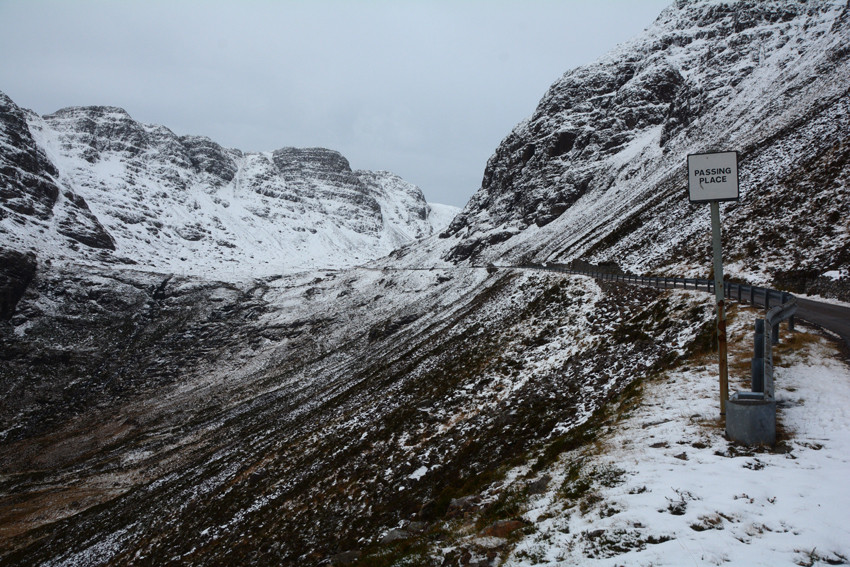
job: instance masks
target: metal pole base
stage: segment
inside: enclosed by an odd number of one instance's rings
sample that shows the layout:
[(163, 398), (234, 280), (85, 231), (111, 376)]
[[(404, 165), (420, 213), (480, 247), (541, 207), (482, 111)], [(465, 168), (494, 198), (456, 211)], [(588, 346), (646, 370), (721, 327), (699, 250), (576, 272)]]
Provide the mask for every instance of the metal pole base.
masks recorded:
[(763, 396), (759, 399), (746, 399), (751, 396), (740, 398), (736, 395), (729, 399), (726, 404), (726, 433), (730, 440), (750, 446), (763, 445), (773, 446), (776, 442), (776, 402), (765, 400)]

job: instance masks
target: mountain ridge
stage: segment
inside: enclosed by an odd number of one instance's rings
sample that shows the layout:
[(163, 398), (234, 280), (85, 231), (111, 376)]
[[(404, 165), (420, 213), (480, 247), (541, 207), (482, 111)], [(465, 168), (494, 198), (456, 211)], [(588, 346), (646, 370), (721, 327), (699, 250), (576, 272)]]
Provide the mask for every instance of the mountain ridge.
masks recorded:
[(36, 223), (31, 232), (11, 229), (8, 219), (0, 227), (14, 245), (55, 259), (74, 258), (132, 265), (160, 271), (193, 271), (223, 277), (246, 273), (271, 273), (315, 267), (342, 267), (383, 255), (400, 246), (432, 234), (454, 210), (443, 206), (430, 207), (417, 187), (388, 172), (354, 171), (341, 153), (321, 148), (282, 148), (271, 152), (249, 153), (228, 149), (203, 136), (178, 136), (164, 126), (137, 123), (124, 109), (106, 106), (70, 107), (42, 116), (20, 109), (5, 95), (1, 95), (4, 113), (6, 193), (4, 203), (10, 207), (4, 217), (16, 215), (15, 224)]

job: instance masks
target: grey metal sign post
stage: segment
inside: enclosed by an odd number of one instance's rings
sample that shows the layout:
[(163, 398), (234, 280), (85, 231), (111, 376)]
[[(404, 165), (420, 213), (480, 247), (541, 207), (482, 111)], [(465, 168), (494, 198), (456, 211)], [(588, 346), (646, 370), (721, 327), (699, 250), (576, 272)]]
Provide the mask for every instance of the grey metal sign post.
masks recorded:
[(721, 228), (719, 208), (719, 201), (730, 201), (739, 199), (737, 151), (697, 154), (687, 155), (689, 200), (693, 203), (710, 202), (711, 213), (714, 282), (717, 311), (717, 327), (719, 364), (720, 408), (721, 416), (725, 416), (728, 396), (728, 378), (727, 345), (721, 241)]

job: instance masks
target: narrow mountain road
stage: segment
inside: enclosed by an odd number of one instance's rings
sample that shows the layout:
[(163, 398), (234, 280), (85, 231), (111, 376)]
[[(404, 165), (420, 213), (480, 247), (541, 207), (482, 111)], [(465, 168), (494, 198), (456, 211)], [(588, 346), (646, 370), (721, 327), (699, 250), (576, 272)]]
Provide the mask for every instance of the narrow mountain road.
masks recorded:
[[(840, 337), (845, 349), (846, 354), (850, 357), (850, 307), (797, 297), (797, 310), (795, 317), (836, 334)], [(765, 306), (765, 293), (760, 291), (754, 294), (755, 305)], [(661, 288), (670, 287), (662, 282), (657, 286)], [(778, 305), (774, 295), (771, 306)]]
[(810, 300), (809, 299), (797, 298), (798, 306), (797, 317), (815, 325), (828, 330), (840, 336), (846, 349), (845, 354), (850, 355), (850, 308), (843, 306)]
[[(845, 350), (845, 354), (850, 358), (850, 307), (801, 298), (797, 297), (797, 318), (838, 335)], [(391, 268), (387, 267), (375, 268), (360, 265), (361, 269), (377, 271), (420, 271), (486, 269), (491, 270), (508, 269), (552, 271), (603, 279), (592, 273), (573, 270), (561, 265), (528, 264), (520, 266), (497, 265), (479, 266), (456, 266)], [(682, 287), (682, 278), (660, 278), (660, 281), (632, 281), (626, 282), (614, 279), (610, 280), (621, 283), (631, 283), (635, 285), (646, 285), (663, 289)], [(765, 292), (758, 287), (753, 296), (754, 305), (765, 306)], [(771, 306), (778, 305), (776, 295), (772, 292)], [(694, 286), (693, 280), (686, 280), (692, 283), (688, 287), (706, 291), (703, 287)], [(750, 297), (746, 295), (742, 300), (747, 303)], [(612, 277), (624, 277), (622, 273)]]
[[(797, 310), (795, 317), (839, 335), (847, 349), (848, 356), (850, 353), (850, 307), (797, 297)], [(765, 292), (757, 291), (754, 296), (755, 305), (765, 306)], [(773, 296), (771, 306), (778, 305), (775, 296)], [(662, 282), (657, 286), (661, 288), (671, 287)]]
[[(850, 359), (850, 307), (797, 297), (797, 307), (796, 318), (803, 320), (820, 328), (830, 331), (840, 337), (846, 356)], [(671, 282), (662, 281), (657, 283), (647, 282), (642, 284), (664, 289), (674, 287), (680, 287)], [(755, 305), (764, 307), (765, 303), (765, 291), (756, 291), (753, 298)], [(772, 293), (771, 307), (778, 304), (776, 296)], [(741, 299), (746, 302), (750, 298), (746, 295)]]

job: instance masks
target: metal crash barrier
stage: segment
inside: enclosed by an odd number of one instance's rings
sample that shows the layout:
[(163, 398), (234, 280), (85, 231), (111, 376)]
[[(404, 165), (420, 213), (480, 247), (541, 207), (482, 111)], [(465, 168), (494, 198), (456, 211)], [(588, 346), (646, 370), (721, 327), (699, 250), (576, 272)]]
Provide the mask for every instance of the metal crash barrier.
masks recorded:
[(754, 339), (754, 353), (751, 369), (751, 392), (738, 391), (726, 403), (726, 433), (730, 440), (748, 445), (774, 445), (776, 441), (776, 406), (774, 382), (773, 346), (779, 342), (779, 324), (783, 321), (789, 320), (789, 330), (793, 330), (793, 317), (797, 309), (797, 302), (795, 297), (789, 294), (782, 294), (783, 303), (770, 309), (765, 318), (756, 320)]

